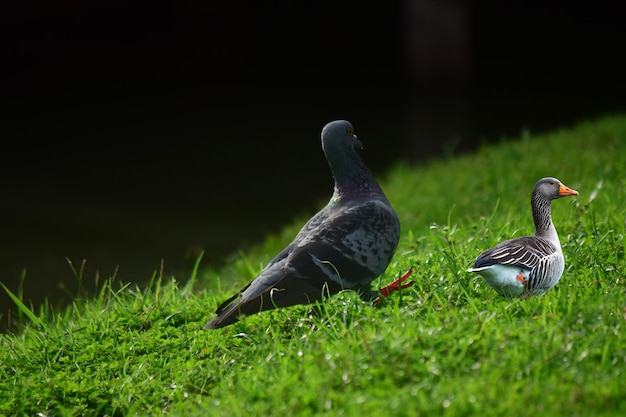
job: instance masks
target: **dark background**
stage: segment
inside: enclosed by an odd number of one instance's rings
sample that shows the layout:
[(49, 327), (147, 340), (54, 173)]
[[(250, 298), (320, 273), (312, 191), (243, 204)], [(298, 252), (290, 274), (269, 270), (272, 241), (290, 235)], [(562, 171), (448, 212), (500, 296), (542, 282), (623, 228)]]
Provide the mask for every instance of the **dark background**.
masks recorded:
[[(198, 253), (205, 250), (202, 266), (217, 266), (236, 249), (252, 243), (297, 217), (317, 209), (331, 195), (332, 179), (318, 141), (323, 124), (342, 117), (351, 121), (365, 148), (361, 156), (377, 175), (399, 159), (420, 164), (433, 157), (471, 151), (479, 143), (518, 136), (523, 129), (534, 133), (570, 125), (579, 120), (626, 110), (623, 56), (626, 38), (620, 13), (609, 2), (414, 0), (395, 2), (278, 1), (187, 2), (141, 1), (67, 1), (30, 1), (7, 3), (0, 17), (1, 50), (0, 257), (0, 281), (16, 293), (25, 270), (24, 300), (38, 306), (46, 296), (55, 307), (68, 303), (78, 284), (66, 258), (78, 268), (84, 258), (83, 284), (89, 287), (97, 277), (142, 282), (148, 280), (164, 261), (165, 275), (185, 280)], [(9, 324), (8, 309), (17, 310), (0, 290), (1, 328)]]

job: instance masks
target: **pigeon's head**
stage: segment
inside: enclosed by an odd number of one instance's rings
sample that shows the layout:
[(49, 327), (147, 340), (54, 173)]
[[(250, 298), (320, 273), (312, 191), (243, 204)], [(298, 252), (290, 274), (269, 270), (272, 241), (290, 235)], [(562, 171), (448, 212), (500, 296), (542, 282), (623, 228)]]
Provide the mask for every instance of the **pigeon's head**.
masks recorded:
[(344, 199), (348, 201), (355, 198), (367, 198), (384, 196), (373, 175), (365, 165), (355, 149), (362, 149), (362, 145), (353, 132), (353, 127), (351, 123), (345, 120), (337, 120), (329, 123), (322, 129), (321, 136), (322, 148), (334, 178), (335, 184), (334, 192), (331, 201), (335, 203)]
[(330, 153), (345, 153), (347, 149), (353, 149), (355, 148), (362, 149), (362, 145), (355, 134), (353, 132), (353, 127), (351, 123), (345, 120), (336, 120), (325, 125), (321, 134), (322, 148), (327, 155)]

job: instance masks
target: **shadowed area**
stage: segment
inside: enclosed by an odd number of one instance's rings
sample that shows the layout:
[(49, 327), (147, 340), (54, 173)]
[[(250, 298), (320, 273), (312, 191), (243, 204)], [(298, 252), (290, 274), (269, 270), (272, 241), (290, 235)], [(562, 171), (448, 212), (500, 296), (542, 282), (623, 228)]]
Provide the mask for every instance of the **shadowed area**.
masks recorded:
[[(164, 264), (165, 274), (185, 280), (199, 252), (204, 251), (203, 265), (218, 265), (241, 245), (257, 241), (299, 215), (312, 213), (331, 195), (332, 179), (320, 148), (319, 133), (324, 124), (333, 119), (350, 119), (363, 146), (362, 159), (379, 176), (396, 160), (420, 163), (437, 156), (453, 155), (472, 150), (478, 143), (566, 126), (584, 118), (624, 110), (623, 66), (616, 52), (625, 39), (614, 11), (604, 4), (583, 7), (531, 1), (489, 2), (407, 0), (386, 5), (275, 2), (268, 6), (255, 2), (233, 5), (195, 2), (174, 6), (167, 2), (91, 2), (86, 6), (71, 2), (30, 2), (14, 6), (0, 17), (5, 63), (2, 67), (2, 126), (0, 234), (0, 281), (16, 292), (25, 269), (24, 299), (38, 305), (46, 296), (54, 306), (68, 302), (78, 283), (66, 259), (77, 268), (85, 258), (84, 285), (116, 273), (120, 280), (144, 282)], [(6, 310), (15, 308), (6, 294), (0, 293), (1, 327), (7, 324)]]

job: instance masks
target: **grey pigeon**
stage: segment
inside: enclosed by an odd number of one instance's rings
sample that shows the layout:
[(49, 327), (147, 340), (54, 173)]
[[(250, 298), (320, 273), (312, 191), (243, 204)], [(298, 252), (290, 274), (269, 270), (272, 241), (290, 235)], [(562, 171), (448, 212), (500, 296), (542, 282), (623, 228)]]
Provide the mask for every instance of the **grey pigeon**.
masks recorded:
[(534, 187), (531, 198), (531, 206), (535, 227), (534, 235), (518, 237), (501, 242), (495, 246), (480, 253), (476, 259), (473, 267), (466, 270), (481, 275), (487, 285), (506, 298), (511, 298), (519, 296), (526, 298), (530, 296), (543, 294), (557, 284), (564, 270), (564, 259), (558, 235), (551, 216), (551, 201), (566, 196), (579, 195), (578, 191), (569, 188), (553, 177), (546, 177), (537, 181)]
[(371, 291), (371, 282), (386, 270), (395, 252), (400, 237), (400, 225), (398, 217), (372, 174), (357, 154), (356, 148), (362, 149), (361, 143), (353, 133), (353, 126), (346, 120), (338, 120), (326, 124), (321, 133), (322, 148), (334, 178), (334, 191), (327, 205), (311, 218), (301, 229), (292, 242), (270, 261), (256, 278), (217, 308), (216, 315), (203, 328), (208, 329), (220, 328), (234, 323), (246, 316), (267, 310), (301, 304), (310, 304), (346, 289), (356, 290), (363, 300), (378, 302), (381, 296), (387, 296), (398, 289), (410, 286), (414, 282), (402, 283), (411, 274), (412, 268), (401, 277), (377, 291)]

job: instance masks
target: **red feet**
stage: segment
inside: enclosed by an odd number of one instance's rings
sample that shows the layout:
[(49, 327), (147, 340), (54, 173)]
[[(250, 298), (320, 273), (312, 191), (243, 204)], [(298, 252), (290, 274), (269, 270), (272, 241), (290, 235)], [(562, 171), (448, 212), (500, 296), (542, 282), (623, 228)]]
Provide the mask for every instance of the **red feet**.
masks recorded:
[[(398, 290), (408, 288), (414, 284), (413, 280), (407, 283), (401, 284), (412, 274), (414, 267), (412, 267), (399, 278), (395, 280), (391, 283), (383, 287), (379, 290), (382, 296), (386, 297)], [(375, 300), (376, 304), (380, 302), (380, 297)]]

